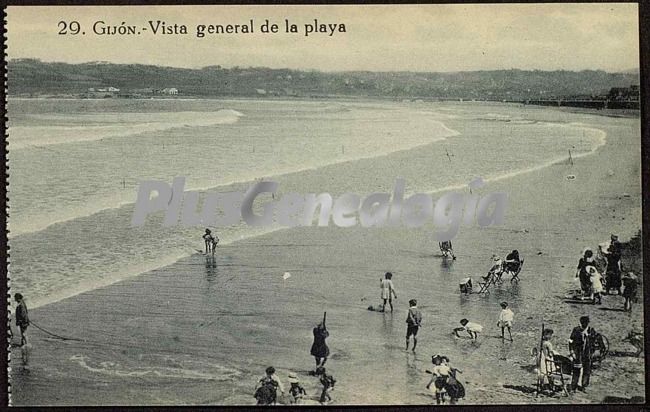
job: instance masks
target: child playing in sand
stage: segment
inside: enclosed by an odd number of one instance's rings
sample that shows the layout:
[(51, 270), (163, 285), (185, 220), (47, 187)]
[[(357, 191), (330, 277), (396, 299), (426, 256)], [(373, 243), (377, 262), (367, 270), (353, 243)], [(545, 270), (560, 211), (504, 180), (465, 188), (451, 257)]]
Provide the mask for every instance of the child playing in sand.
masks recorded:
[(291, 385), (290, 390), (289, 388), (290, 402), (293, 404), (301, 404), (303, 397), (307, 395), (305, 390), (300, 383), (295, 373), (289, 373), (288, 380)]
[(479, 333), (482, 333), (483, 328), (480, 324), (470, 322), (465, 318), (460, 320), (460, 324), (463, 326), (454, 329), (454, 332), (457, 337), (460, 337), (459, 332), (461, 331), (465, 331), (468, 333), (472, 340), (476, 341), (478, 337)]
[(326, 369), (322, 367), (322, 374), (320, 378), (320, 381), (323, 386), (323, 390), (320, 399), (320, 403), (323, 404), (331, 402), (333, 400), (329, 394), (334, 388), (336, 381), (333, 376), (326, 373)]
[(511, 329), (514, 317), (514, 313), (508, 307), (508, 303), (504, 301), (500, 304), (502, 311), (500, 312), (497, 324), (501, 329), (502, 340), (504, 337), (504, 332), (507, 327), (511, 343), (513, 341), (511, 333)]

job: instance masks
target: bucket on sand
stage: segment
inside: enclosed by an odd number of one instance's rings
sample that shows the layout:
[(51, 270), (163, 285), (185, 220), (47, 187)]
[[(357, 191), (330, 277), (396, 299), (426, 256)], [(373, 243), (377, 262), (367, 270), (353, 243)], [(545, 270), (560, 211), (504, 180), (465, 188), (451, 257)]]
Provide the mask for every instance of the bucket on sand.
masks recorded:
[(459, 286), (461, 293), (468, 294), (472, 292), (472, 283), (471, 278), (467, 277), (469, 278), (465, 278), (460, 281)]

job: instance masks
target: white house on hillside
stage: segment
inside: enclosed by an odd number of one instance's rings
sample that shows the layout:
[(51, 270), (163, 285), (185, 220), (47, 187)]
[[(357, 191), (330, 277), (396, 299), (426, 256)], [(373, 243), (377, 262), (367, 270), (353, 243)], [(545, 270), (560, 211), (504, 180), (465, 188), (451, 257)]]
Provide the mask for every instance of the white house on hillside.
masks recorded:
[(178, 93), (178, 89), (176, 88), (165, 88), (160, 91), (163, 94), (173, 95), (177, 95)]

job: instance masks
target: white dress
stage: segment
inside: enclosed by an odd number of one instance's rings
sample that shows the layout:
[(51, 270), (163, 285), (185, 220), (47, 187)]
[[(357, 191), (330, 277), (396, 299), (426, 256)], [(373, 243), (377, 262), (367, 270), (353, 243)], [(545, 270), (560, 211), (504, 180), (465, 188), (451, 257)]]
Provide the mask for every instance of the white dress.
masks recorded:
[(594, 272), (590, 275), (590, 279), (592, 284), (592, 289), (593, 293), (601, 293), (605, 290), (602, 284), (602, 276), (598, 271)]
[(542, 349), (540, 353), (538, 367), (540, 380), (544, 383), (550, 383), (550, 379), (548, 375), (554, 371), (551, 370), (552, 366), (551, 360), (553, 362), (553, 347), (550, 341), (544, 341), (542, 344)]
[(392, 281), (389, 279), (383, 279), (381, 283), (381, 299), (390, 299), (392, 294), (393, 286)]

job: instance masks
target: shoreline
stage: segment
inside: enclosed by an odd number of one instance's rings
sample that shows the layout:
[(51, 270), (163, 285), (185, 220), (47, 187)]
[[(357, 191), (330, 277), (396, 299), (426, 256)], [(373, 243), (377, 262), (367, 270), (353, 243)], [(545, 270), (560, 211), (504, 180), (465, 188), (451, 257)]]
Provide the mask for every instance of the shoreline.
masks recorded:
[[(528, 104), (524, 102), (489, 100), (454, 99), (447, 100), (425, 99), (414, 97), (398, 97), (356, 96), (339, 95), (309, 96), (277, 96), (270, 98), (259, 96), (192, 96), (170, 97), (114, 98), (82, 98), (78, 96), (50, 95), (36, 97), (28, 96), (15, 96), (7, 96), (7, 99), (24, 100), (32, 99), (37, 100), (119, 100), (188, 100), (245, 101), (256, 100), (266, 102), (299, 101), (307, 102), (322, 99), (326, 101), (359, 102), (370, 102), (375, 101), (384, 103), (389, 102), (404, 104), (437, 103), (448, 104), (470, 104), (474, 103), (485, 104), (512, 105), (556, 110), (584, 114), (591, 114), (609, 117), (640, 118), (640, 110), (630, 109), (597, 109), (567, 106), (560, 107)], [(405, 103), (405, 99), (410, 100)]]
[[(116, 342), (148, 342), (159, 351), (197, 350), (203, 358), (224, 360), (238, 355), (248, 357), (250, 363), (235, 361), (239, 375), (214, 397), (198, 396), (194, 389), (185, 388), (188, 394), (176, 393), (185, 404), (247, 404), (253, 398), (246, 388), (271, 359), (284, 377), (288, 369), (303, 370), (313, 363), (301, 350), (314, 316), (326, 305), (332, 330), (330, 366), (343, 386), (336, 391), (337, 404), (385, 403), (392, 398), (364, 398), (364, 376), (376, 376), (372, 364), (363, 367), (363, 351), (381, 355), (398, 378), (404, 369), (403, 357), (396, 354), (403, 342), (403, 297), (398, 303), (396, 318), (382, 318), (386, 335), (374, 336), (374, 327), (382, 327), (376, 316), (372, 318), (349, 290), (348, 284), (375, 280), (384, 268), (398, 271), (400, 296), (434, 293), (433, 297), (441, 298), (488, 325), (493, 315), (487, 314), (500, 299), (514, 299), (516, 312), (515, 345), (499, 347), (487, 334), (481, 348), (441, 336), (456, 319), (438, 319), (433, 308), (422, 305), (429, 326), (424, 330), (419, 354), (407, 362), (405, 387), (400, 381), (386, 396), (402, 396), (392, 392), (406, 391), (418, 405), (430, 403), (430, 396), (419, 393), (429, 353), (444, 349), (463, 372), (469, 396), (460, 404), (534, 403), (527, 394), (504, 385), (530, 381), (532, 374), (524, 368), (527, 357), (523, 349), (535, 345), (539, 315), (552, 317), (558, 344), (585, 310), (593, 316), (595, 328), (609, 335), (612, 348), (620, 349), (625, 316), (614, 311), (604, 312), (593, 307), (547, 306), (546, 301), (555, 297), (571, 280), (575, 263), (584, 244), (594, 246), (613, 230), (620, 232), (622, 242), (637, 232), (640, 224), (640, 186), (631, 177), (640, 175), (640, 158), (630, 159), (630, 142), (636, 144), (634, 133), (624, 132), (615, 142), (610, 138), (617, 129), (615, 124), (607, 129), (608, 142), (590, 155), (577, 158), (573, 166), (559, 163), (489, 183), (489, 190), (503, 189), (513, 191), (504, 227), (479, 230), (463, 227), (454, 243), (459, 260), (452, 269), (441, 266), (439, 292), (430, 290), (429, 276), (421, 275), (437, 268), (440, 259), (423, 251), (423, 233), (412, 231), (379, 231), (370, 236), (362, 229), (311, 231), (307, 228), (291, 231), (282, 230), (228, 245), (221, 250), (216, 275), (233, 297), (220, 293), (217, 300), (245, 299), (264, 307), (266, 292), (273, 292), (280, 306), (269, 309), (280, 317), (279, 321), (254, 311), (246, 324), (225, 314), (193, 341), (185, 338), (184, 318), (174, 314), (179, 309), (202, 312), (200, 281), (171, 272), (185, 268), (190, 271), (198, 259), (184, 258), (180, 263), (97, 289), (33, 310), (33, 316), (49, 328), (99, 335), (108, 329)], [(67, 360), (81, 352), (99, 356), (81, 344), (44, 341), (42, 333), (30, 330), (39, 347), (34, 354), (31, 380), (12, 370), (14, 402), (19, 405), (104, 403), (121, 404), (168, 404), (171, 399), (163, 391), (145, 385), (144, 392), (125, 390), (120, 381), (137, 382), (125, 377), (114, 380), (108, 367), (93, 366), (75, 377), (72, 403), (58, 397), (69, 367)], [(525, 246), (526, 265), (517, 295), (506, 286), (481, 300), (458, 301), (456, 280), (469, 271), (478, 272), (495, 246), (501, 251), (519, 243)], [(317, 281), (307, 281), (295, 291), (284, 284), (270, 283), (258, 290), (268, 266), (272, 272), (291, 270), (297, 283), (302, 271), (317, 271), (323, 279), (348, 279), (342, 284), (328, 283), (327, 294), (303, 301), (300, 296), (312, 291)], [(602, 402), (598, 396), (621, 390), (631, 396), (644, 392), (644, 381), (609, 382), (601, 370), (594, 372), (593, 390), (568, 399), (574, 402)], [(266, 348), (270, 353), (260, 353), (254, 342), (237, 339), (241, 328), (265, 341), (278, 342), (278, 348)], [(340, 278), (338, 271), (347, 270), (331, 264), (329, 256), (346, 256), (351, 267), (359, 266), (354, 278)], [(122, 366), (140, 367), (135, 353), (118, 354)], [(365, 328), (367, 348), (360, 352), (353, 328)], [(620, 357), (615, 368), (624, 367), (633, 373), (644, 366)], [(299, 345), (301, 354), (294, 359), (281, 358), (284, 350)], [(219, 353), (201, 352), (202, 345), (219, 344)], [(214, 391), (214, 384), (198, 382), (197, 391)], [(362, 256), (357, 258), (345, 251), (364, 245)], [(610, 309), (620, 305), (616, 296), (604, 300)], [(142, 308), (157, 308), (161, 315), (142, 315)], [(290, 260), (285, 258), (290, 241), (297, 242)], [(606, 177), (612, 163), (620, 164), (614, 176)], [(159, 340), (165, 336), (177, 336), (180, 341), (168, 343)], [(326, 296), (340, 292), (346, 299), (333, 301)], [(565, 234), (567, 227), (576, 232), (576, 242)], [(97, 384), (109, 392), (97, 398)], [(385, 160), (399, 163), (406, 153)], [(283, 311), (281, 304), (297, 310), (297, 314)], [(567, 402), (563, 399), (542, 398), (550, 403)], [(507, 381), (490, 382), (493, 376), (503, 376)], [(564, 177), (569, 172), (578, 178), (572, 182)], [(633, 315), (638, 319), (642, 305), (637, 305)], [(119, 308), (120, 315), (112, 315), (109, 308)], [(324, 252), (308, 247), (323, 244)], [(175, 302), (168, 308), (164, 306), (165, 298)], [(271, 328), (292, 325), (289, 331)], [(209, 286), (211, 269), (205, 267)], [(340, 166), (355, 171), (355, 164)], [(79, 324), (73, 314), (83, 315)], [(534, 290), (542, 284), (550, 289)], [(314, 384), (305, 379), (313, 393)], [(103, 354), (101, 345), (93, 349)]]
[[(55, 293), (45, 301), (36, 301), (30, 306), (34, 309), (56, 303), (61, 300), (74, 297), (82, 293), (90, 292), (95, 289), (106, 287), (124, 280), (142, 275), (174, 264), (194, 254), (194, 252), (186, 252), (171, 260), (167, 259), (164, 263), (152, 263), (144, 270), (137, 269), (137, 273), (130, 269), (124, 269), (118, 273), (127, 275), (118, 275), (98, 283), (92, 283), (91, 287), (79, 287), (77, 291)], [(394, 155), (407, 154), (422, 148), (436, 145), (450, 138), (460, 135), (458, 131), (448, 126), (441, 120), (431, 120), (437, 123), (449, 133), (436, 141), (373, 156), (363, 157), (331, 163), (321, 166), (308, 168), (281, 174), (274, 177), (278, 180), (282, 177), (290, 177), (308, 171), (315, 171), (320, 168), (350, 165), (361, 160), (380, 160)], [(566, 158), (562, 156), (528, 168), (507, 172), (494, 176), (488, 176), (484, 178), (485, 183), (496, 182), (531, 173), (562, 164), (566, 162)], [(574, 154), (572, 158), (577, 159), (594, 155), (607, 143), (607, 132), (601, 129), (584, 124), (567, 124), (559, 123), (548, 123), (557, 127), (574, 128), (596, 132), (601, 134), (600, 142), (589, 152)], [(230, 181), (217, 186), (203, 187), (189, 187), (184, 190), (192, 190), (205, 191), (218, 188), (227, 189), (247, 184), (252, 185), (254, 180)], [(467, 187), (467, 183), (460, 183), (446, 186), (432, 190), (426, 191), (426, 194), (433, 194), (456, 191), (464, 191)], [(88, 217), (99, 212), (95, 212), (56, 222), (34, 232), (23, 232), (12, 237), (32, 234), (49, 227), (82, 217)], [(264, 234), (290, 229), (290, 227), (278, 227), (264, 233)], [(102, 210), (116, 209), (135, 204), (134, 203), (124, 203), (115, 208), (107, 208)], [(230, 241), (223, 241), (221, 245), (234, 244), (242, 240), (237, 239)], [(243, 238), (259, 236), (259, 234), (252, 234)], [(201, 229), (204, 225), (196, 227), (197, 231)]]

